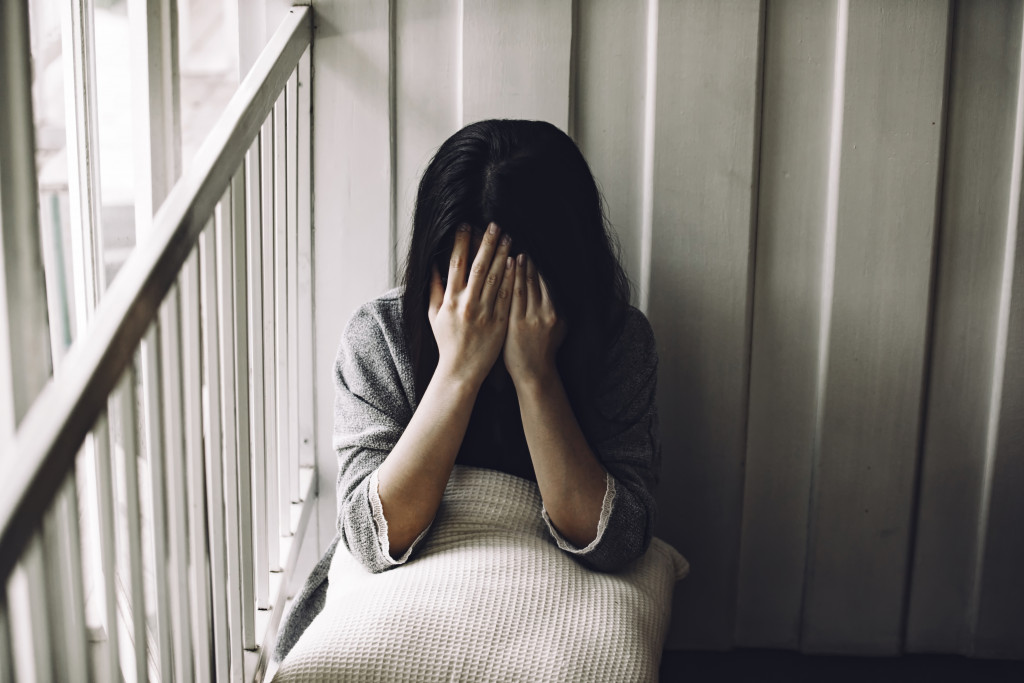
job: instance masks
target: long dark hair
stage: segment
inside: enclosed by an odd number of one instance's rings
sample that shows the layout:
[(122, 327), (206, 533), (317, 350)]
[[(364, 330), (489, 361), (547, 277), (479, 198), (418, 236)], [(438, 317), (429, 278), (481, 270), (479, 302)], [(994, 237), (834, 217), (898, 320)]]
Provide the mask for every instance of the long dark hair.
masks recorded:
[(438, 350), (427, 318), (432, 264), (445, 276), (457, 226), (466, 223), (481, 232), (492, 220), (512, 239), (513, 253), (527, 252), (547, 282), (557, 312), (568, 323), (568, 334), (558, 356), (559, 371), (578, 416), (587, 409), (595, 380), (600, 377), (609, 347), (621, 327), (630, 300), (630, 284), (617, 258), (618, 244), (606, 225), (601, 197), (588, 164), (572, 139), (553, 125), (542, 121), (488, 120), (467, 125), (444, 142), (427, 167), (419, 185), (413, 221), (413, 232), (404, 275), (403, 316), (416, 379), (417, 398), (421, 397), (438, 362)]

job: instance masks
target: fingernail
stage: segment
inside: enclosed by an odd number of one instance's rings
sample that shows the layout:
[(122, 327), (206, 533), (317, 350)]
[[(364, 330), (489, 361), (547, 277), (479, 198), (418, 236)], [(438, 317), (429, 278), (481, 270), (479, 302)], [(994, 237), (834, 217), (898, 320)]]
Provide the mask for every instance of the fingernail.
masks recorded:
[(511, 269), (513, 264), (513, 260), (511, 256), (510, 256), (506, 258), (506, 270), (510, 270)]
[(504, 234), (501, 239), (501, 244), (504, 246), (508, 246), (511, 242), (511, 238), (508, 234)]
[(498, 231), (498, 227), (496, 223), (492, 222), (488, 227), (488, 231), (491, 235), (495, 235)]
[(518, 256), (518, 265), (520, 265), (521, 266), (525, 264), (525, 254), (521, 252)]
[(460, 232), (469, 232), (471, 227), (467, 224), (464, 223), (460, 225), (459, 226), (457, 230)]

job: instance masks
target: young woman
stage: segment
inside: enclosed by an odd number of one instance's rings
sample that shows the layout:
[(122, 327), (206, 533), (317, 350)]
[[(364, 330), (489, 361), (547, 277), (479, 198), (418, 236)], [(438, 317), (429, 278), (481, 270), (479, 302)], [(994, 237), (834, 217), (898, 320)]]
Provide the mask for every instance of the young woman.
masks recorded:
[(629, 287), (603, 216), (600, 195), (586, 161), (571, 139), (549, 123), (492, 119), (467, 126), (443, 143), (423, 175), (418, 193), (403, 286), (362, 306), (348, 323), (337, 356), (334, 447), (338, 455), (338, 536), (314, 571), (280, 634), (275, 658), (281, 660), (323, 605), (327, 574), (338, 539), (369, 572), (383, 572), (413, 561), (429, 534), (456, 464), (499, 471), (536, 483), (542, 504), (536, 512), (547, 525), (550, 543), (592, 571), (617, 572), (638, 558), (651, 542), (655, 509), (653, 495), (660, 455), (654, 398), (657, 362), (653, 335), (645, 317), (629, 304)]

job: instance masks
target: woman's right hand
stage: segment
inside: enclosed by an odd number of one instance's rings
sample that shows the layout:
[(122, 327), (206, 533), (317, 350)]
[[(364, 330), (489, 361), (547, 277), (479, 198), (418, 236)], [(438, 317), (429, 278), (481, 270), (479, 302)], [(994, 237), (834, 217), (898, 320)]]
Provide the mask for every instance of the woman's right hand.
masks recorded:
[(437, 269), (433, 267), (428, 317), (439, 351), (438, 371), (480, 385), (497, 360), (506, 337), (516, 265), (509, 256), (510, 240), (507, 235), (502, 238), (497, 224), (491, 223), (469, 268), (471, 234), (469, 226), (463, 225), (457, 231), (449, 267), (447, 288), (442, 282)]

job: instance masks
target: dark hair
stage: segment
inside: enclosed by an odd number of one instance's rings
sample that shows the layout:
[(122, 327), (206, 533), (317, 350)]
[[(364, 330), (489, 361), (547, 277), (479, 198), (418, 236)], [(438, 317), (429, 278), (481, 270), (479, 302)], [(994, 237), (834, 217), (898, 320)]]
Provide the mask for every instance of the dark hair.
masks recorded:
[(438, 350), (427, 318), (432, 264), (445, 276), (457, 226), (466, 223), (481, 232), (492, 220), (512, 239), (512, 250), (529, 254), (548, 285), (557, 312), (568, 323), (568, 335), (559, 352), (558, 365), (569, 396), (577, 412), (599, 374), (609, 346), (619, 331), (630, 301), (630, 284), (617, 258), (618, 244), (606, 226), (601, 197), (588, 164), (572, 139), (553, 125), (542, 121), (488, 120), (468, 125), (446, 140), (429, 163), (420, 182), (413, 219), (413, 231), (404, 274), (404, 322), (416, 379), (416, 394), (421, 398), (438, 362)]

